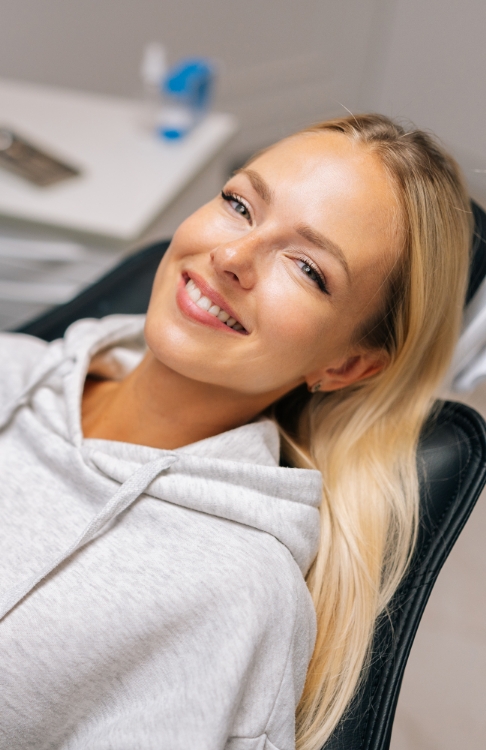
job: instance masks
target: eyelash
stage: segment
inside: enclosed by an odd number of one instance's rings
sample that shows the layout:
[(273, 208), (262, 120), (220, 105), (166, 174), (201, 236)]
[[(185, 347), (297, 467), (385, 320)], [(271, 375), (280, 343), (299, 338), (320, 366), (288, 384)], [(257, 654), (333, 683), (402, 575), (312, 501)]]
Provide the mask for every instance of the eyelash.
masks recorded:
[(246, 211), (246, 215), (234, 209), (236, 213), (240, 214), (244, 218), (251, 223), (252, 219), (249, 207), (243, 199), (239, 196), (233, 193), (222, 190), (221, 195), (222, 199), (227, 202), (234, 202), (239, 204), (244, 207)]
[[(326, 280), (319, 268), (311, 261), (307, 258), (303, 257), (300, 257), (296, 259), (301, 262), (313, 271), (317, 278), (316, 279), (312, 279), (317, 285), (322, 292), (328, 295), (330, 294), (327, 285)], [(310, 279), (310, 275), (307, 272), (306, 274)]]
[[(296, 259), (301, 262), (310, 269), (312, 270), (317, 278), (312, 279), (323, 293), (330, 295), (325, 278), (319, 268), (311, 261), (308, 258), (300, 257)], [(235, 212), (242, 216), (251, 223), (252, 219), (249, 208), (246, 203), (241, 197), (234, 193), (223, 190), (221, 192), (221, 196), (224, 201), (237, 203), (245, 209), (246, 215), (235, 209)], [(307, 272), (306, 276), (310, 276)]]

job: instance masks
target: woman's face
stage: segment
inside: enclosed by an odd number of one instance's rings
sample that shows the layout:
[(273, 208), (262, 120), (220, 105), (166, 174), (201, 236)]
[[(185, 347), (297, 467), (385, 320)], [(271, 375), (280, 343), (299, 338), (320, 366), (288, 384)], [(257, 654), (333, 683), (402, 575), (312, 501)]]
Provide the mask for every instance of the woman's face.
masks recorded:
[(348, 376), (358, 379), (379, 369), (380, 354), (364, 353), (352, 345), (354, 330), (380, 307), (382, 282), (397, 256), (399, 244), (394, 227), (397, 208), (387, 175), (377, 157), (337, 132), (297, 135), (274, 146), (229, 180), (221, 194), (190, 216), (178, 229), (156, 275), (146, 326), (146, 340), (154, 356), (168, 368), (192, 379), (249, 394), (273, 394), (277, 397), (304, 382), (322, 381), (322, 391), (341, 387)]

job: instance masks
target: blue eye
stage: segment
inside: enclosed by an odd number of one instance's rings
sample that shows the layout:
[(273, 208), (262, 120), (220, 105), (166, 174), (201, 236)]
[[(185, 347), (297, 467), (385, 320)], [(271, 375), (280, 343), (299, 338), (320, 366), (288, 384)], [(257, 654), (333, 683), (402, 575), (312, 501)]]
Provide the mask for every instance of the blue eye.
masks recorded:
[(323, 293), (329, 294), (325, 280), (322, 274), (312, 265), (306, 260), (301, 258), (297, 260), (297, 264), (304, 274), (314, 282), (319, 288)]
[(221, 196), (224, 201), (228, 202), (232, 207), (234, 211), (242, 216), (249, 221), (251, 221), (251, 216), (249, 211), (246, 205), (242, 201), (239, 197), (234, 194), (221, 190)]

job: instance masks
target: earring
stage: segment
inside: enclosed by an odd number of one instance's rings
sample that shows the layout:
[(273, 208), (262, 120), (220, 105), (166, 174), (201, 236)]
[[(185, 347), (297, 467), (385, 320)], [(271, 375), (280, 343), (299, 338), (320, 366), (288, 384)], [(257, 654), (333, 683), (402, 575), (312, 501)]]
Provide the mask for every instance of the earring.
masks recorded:
[(322, 380), (318, 381), (313, 385), (312, 386), (308, 385), (308, 391), (311, 393), (316, 393), (320, 391), (320, 389), (322, 381), (320, 381)]

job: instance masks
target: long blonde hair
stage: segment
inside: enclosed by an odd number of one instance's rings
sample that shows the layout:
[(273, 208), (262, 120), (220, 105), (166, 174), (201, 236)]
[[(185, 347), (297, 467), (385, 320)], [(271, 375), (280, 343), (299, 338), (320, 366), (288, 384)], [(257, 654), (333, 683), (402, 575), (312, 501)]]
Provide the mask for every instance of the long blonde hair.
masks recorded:
[(398, 261), (386, 283), (384, 308), (355, 333), (362, 346), (385, 349), (391, 360), (381, 373), (335, 393), (309, 395), (295, 391), (277, 404), (274, 412), (293, 465), (319, 468), (323, 476), (324, 493), (321, 508), (321, 538), (319, 551), (307, 579), (317, 614), (317, 640), (297, 714), (297, 747), (301, 750), (317, 750), (324, 744), (346, 709), (366, 669), (376, 619), (388, 605), (408, 565), (415, 540), (419, 502), (416, 466), (416, 449), (420, 430), (434, 403), (434, 394), (448, 367), (460, 326), (468, 270), (472, 212), (456, 162), (427, 134), (417, 130), (408, 131), (381, 115), (359, 115), (322, 122), (301, 133), (339, 132), (376, 155), (384, 165), (397, 199), (406, 241)]

